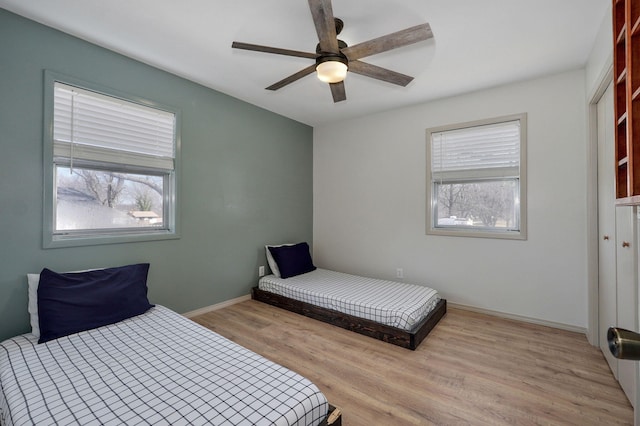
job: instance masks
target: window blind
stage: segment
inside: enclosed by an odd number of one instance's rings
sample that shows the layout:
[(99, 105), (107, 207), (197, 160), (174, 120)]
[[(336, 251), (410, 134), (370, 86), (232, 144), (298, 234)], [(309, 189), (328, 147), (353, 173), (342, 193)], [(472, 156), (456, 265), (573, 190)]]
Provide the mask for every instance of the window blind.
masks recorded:
[(450, 181), (472, 179), (518, 177), (520, 160), (520, 120), (505, 122), (431, 133), (431, 165), (432, 177), (433, 181)]
[(53, 124), (54, 154), (55, 158), (69, 158), (173, 170), (175, 153), (175, 114), (169, 112), (57, 82), (54, 86), (54, 120)]

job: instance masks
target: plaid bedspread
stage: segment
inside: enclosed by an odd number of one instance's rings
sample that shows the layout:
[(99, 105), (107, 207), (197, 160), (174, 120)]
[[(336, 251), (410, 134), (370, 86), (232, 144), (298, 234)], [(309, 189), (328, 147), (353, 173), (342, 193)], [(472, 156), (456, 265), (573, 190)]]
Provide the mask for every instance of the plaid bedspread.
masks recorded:
[(33, 335), (27, 334), (8, 339), (0, 344), (0, 424), (5, 425), (301, 425), (318, 425), (327, 414), (328, 404), (323, 394), (307, 379), (248, 350), (162, 306), (156, 306), (144, 314), (121, 322), (39, 344)]
[(319, 268), (314, 271), (293, 277), (284, 279), (269, 275), (262, 277), (258, 282), (259, 289), (325, 308), (331, 309), (354, 316), (371, 320), (408, 331), (412, 331), (413, 327), (434, 309), (440, 298), (436, 290), (425, 286), (362, 277)]

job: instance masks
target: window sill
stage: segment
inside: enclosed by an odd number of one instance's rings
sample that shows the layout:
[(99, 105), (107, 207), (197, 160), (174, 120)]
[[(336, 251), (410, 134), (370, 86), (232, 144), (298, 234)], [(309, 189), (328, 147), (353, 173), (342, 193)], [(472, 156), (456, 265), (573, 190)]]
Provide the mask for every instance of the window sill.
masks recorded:
[(457, 228), (428, 228), (426, 232), (427, 235), (452, 236), (459, 237), (487, 238), (496, 239), (522, 240), (526, 240), (527, 236), (525, 231), (497, 231), (477, 230)]
[(58, 235), (45, 237), (42, 248), (46, 249), (87, 246), (98, 245), (128, 243), (179, 239), (180, 235), (176, 232), (170, 231), (159, 231), (151, 233), (130, 233), (115, 235)]

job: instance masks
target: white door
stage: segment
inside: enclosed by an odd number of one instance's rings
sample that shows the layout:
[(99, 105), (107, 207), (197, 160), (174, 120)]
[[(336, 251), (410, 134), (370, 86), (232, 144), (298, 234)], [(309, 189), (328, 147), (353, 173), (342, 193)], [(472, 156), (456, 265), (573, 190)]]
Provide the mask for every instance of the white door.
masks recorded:
[[(637, 306), (637, 291), (638, 287), (637, 274), (637, 264), (638, 254), (636, 234), (637, 230), (636, 207), (628, 206), (618, 206), (616, 210), (616, 221), (617, 235), (616, 239), (617, 249), (616, 255), (617, 267), (617, 326), (629, 330), (638, 331)], [(636, 399), (636, 369), (637, 361), (629, 360), (618, 360), (618, 381), (631, 403), (635, 406)]]
[(598, 216), (599, 238), (599, 340), (601, 349), (615, 377), (618, 378), (618, 360), (613, 356), (608, 348), (606, 334), (609, 327), (617, 325), (616, 253), (615, 182), (614, 137), (614, 127), (613, 122), (614, 116), (612, 84), (610, 85), (603, 95), (597, 105), (598, 141)]

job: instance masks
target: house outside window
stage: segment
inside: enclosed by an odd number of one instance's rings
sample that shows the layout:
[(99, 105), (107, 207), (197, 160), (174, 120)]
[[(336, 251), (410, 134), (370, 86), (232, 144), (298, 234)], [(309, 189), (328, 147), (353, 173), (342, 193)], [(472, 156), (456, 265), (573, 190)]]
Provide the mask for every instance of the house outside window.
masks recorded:
[(179, 155), (178, 131), (179, 111), (68, 77), (45, 72), (45, 203), (43, 244), (45, 248), (178, 238), (177, 221), (177, 188), (176, 179)]
[(427, 129), (427, 234), (441, 235), (518, 239), (526, 239), (526, 113), (510, 116)]

